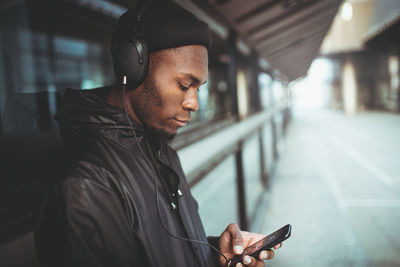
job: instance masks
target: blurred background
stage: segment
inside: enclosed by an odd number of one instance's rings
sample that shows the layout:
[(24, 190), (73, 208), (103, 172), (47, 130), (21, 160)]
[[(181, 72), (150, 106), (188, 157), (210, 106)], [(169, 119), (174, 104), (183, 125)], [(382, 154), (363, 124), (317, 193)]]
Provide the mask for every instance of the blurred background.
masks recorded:
[[(181, 130), (171, 146), (177, 149), (194, 195), (199, 203), (199, 209), (207, 235), (219, 235), (229, 223), (236, 222), (244, 229), (268, 234), (288, 223), (293, 225), (292, 237), (286, 241), (268, 266), (400, 266), (400, 0), (172, 0), (185, 8), (209, 24), (213, 35), (213, 45), (209, 52), (209, 79), (198, 94), (200, 108), (189, 125)], [(39, 206), (46, 184), (64, 175), (61, 137), (53, 116), (62, 105), (64, 88), (87, 89), (113, 84), (114, 80), (109, 49), (110, 39), (118, 18), (134, 2), (129, 0), (2, 0), (0, 7), (0, 266), (37, 266), (33, 232)]]

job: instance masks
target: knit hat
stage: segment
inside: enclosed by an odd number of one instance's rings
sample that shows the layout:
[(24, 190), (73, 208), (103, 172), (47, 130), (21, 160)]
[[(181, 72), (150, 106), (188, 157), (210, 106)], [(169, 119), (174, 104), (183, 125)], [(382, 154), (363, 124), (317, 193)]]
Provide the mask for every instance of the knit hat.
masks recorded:
[[(209, 28), (207, 24), (201, 21), (188, 11), (169, 0), (159, 0), (143, 1), (139, 0), (136, 4), (121, 16), (119, 20), (117, 29), (114, 34), (113, 39), (126, 40), (134, 36), (139, 36), (146, 41), (149, 53), (160, 50), (188, 45), (202, 45), (208, 48), (211, 44), (211, 36)], [(149, 4), (144, 10), (142, 16), (143, 23), (137, 23), (138, 14), (142, 9), (144, 4)]]

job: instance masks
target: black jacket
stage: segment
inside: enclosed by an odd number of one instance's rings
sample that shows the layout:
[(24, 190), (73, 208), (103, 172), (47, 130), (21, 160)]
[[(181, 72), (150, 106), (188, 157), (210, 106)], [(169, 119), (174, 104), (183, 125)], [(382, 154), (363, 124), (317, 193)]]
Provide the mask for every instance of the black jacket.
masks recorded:
[[(56, 266), (110, 266), (114, 267), (137, 266), (215, 266), (215, 257), (208, 246), (181, 241), (170, 236), (167, 231), (179, 237), (208, 242), (197, 210), (198, 206), (190, 191), (176, 152), (168, 144), (154, 144), (139, 126), (135, 125), (138, 140), (145, 153), (140, 150), (122, 110), (107, 103), (106, 99), (111, 87), (104, 87), (92, 90), (77, 90), (67, 89), (65, 95), (65, 103), (62, 109), (57, 115), (65, 146), (72, 163), (68, 176), (51, 187), (43, 208), (36, 234), (39, 258), (43, 265)], [(159, 213), (157, 209), (155, 178), (158, 182)], [(178, 189), (182, 192), (182, 197), (177, 194)], [(177, 206), (173, 210), (171, 202)], [(150, 152), (154, 155), (153, 161)]]

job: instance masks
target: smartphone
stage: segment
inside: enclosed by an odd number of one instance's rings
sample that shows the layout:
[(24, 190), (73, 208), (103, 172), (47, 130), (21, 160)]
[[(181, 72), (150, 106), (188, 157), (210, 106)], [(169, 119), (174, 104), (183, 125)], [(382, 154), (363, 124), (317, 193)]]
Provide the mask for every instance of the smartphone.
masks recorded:
[(291, 231), (292, 227), (289, 223), (278, 230), (258, 241), (253, 244), (245, 249), (241, 255), (236, 255), (230, 260), (229, 261), (227, 266), (235, 266), (237, 263), (242, 262), (243, 256), (248, 255), (257, 259), (258, 259), (259, 253), (263, 250), (267, 250), (282, 242), (291, 236)]

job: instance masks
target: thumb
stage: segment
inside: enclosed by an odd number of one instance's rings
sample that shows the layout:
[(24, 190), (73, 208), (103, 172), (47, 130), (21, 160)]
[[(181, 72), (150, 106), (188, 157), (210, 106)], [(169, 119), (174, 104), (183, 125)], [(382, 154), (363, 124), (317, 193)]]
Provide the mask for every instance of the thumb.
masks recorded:
[(227, 227), (226, 231), (227, 230), (231, 238), (232, 249), (235, 254), (242, 254), (243, 252), (243, 240), (241, 232), (239, 226), (236, 224), (231, 224)]

